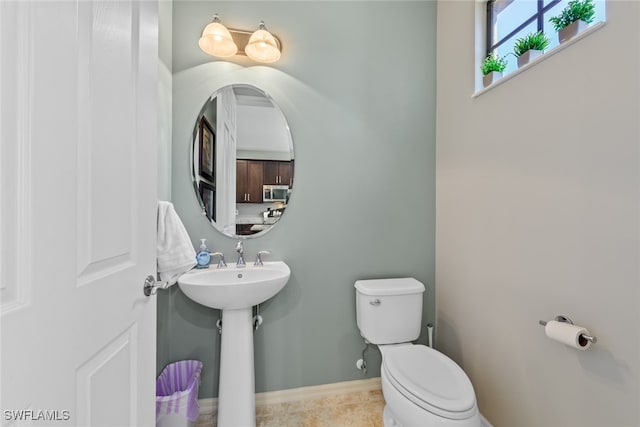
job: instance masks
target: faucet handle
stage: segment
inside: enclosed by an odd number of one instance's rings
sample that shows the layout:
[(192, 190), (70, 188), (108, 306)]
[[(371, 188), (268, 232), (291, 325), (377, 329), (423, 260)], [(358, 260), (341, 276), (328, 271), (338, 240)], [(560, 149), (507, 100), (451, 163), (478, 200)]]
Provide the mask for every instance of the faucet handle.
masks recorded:
[(262, 266), (263, 264), (262, 255), (267, 255), (271, 254), (271, 252), (266, 250), (262, 251), (259, 251), (257, 254), (256, 261), (255, 259), (254, 266)]
[(239, 254), (243, 254), (244, 250), (243, 247), (243, 243), (240, 239), (240, 241), (238, 241), (235, 249)]
[(224, 258), (224, 254), (221, 252), (213, 252), (215, 253), (210, 253), (210, 255), (211, 257), (218, 256), (220, 257), (217, 266), (217, 268), (227, 267), (227, 265)]

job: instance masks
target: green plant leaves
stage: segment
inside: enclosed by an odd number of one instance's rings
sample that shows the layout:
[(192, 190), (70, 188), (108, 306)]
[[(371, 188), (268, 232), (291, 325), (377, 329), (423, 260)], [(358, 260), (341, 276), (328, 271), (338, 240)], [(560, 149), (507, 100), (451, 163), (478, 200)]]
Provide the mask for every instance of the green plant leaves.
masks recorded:
[(587, 23), (593, 22), (595, 15), (595, 6), (593, 0), (571, 0), (559, 15), (550, 18), (549, 21), (554, 25), (554, 29), (558, 31), (576, 21), (581, 20)]
[(486, 75), (493, 71), (500, 72), (504, 71), (508, 63), (505, 56), (499, 58), (497, 55), (493, 55), (489, 54), (483, 61), (480, 68), (483, 75)]
[(514, 54), (518, 57), (525, 53), (526, 51), (531, 50), (538, 50), (542, 51), (547, 48), (550, 42), (548, 38), (541, 32), (534, 33), (528, 33), (525, 37), (517, 39), (514, 45)]

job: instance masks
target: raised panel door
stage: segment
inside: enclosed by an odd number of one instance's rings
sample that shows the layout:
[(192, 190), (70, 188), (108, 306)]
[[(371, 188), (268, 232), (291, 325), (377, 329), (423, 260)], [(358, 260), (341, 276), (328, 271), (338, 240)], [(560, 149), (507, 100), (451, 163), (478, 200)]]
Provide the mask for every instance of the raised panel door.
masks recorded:
[[(80, 0), (37, 2), (0, 2), (0, 127), (2, 144), (0, 150), (0, 292), (1, 334), (2, 390), (3, 425), (110, 426), (151, 426), (155, 424), (155, 382), (156, 298), (143, 295), (144, 278), (156, 272), (157, 158), (157, 3), (128, 0), (114, 1)], [(47, 411), (54, 419), (32, 419), (40, 411)]]

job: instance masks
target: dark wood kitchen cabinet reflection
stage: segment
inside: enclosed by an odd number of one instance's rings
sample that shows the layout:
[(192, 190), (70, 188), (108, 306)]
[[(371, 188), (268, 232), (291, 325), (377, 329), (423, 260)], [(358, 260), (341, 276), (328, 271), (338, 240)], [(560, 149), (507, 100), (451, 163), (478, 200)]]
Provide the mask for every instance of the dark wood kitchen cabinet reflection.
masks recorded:
[(293, 178), (293, 161), (273, 161), (264, 161), (264, 178), (263, 185), (286, 185), (291, 187)]
[(261, 161), (247, 160), (237, 160), (236, 165), (236, 203), (262, 203), (262, 191), (264, 168), (264, 163)]

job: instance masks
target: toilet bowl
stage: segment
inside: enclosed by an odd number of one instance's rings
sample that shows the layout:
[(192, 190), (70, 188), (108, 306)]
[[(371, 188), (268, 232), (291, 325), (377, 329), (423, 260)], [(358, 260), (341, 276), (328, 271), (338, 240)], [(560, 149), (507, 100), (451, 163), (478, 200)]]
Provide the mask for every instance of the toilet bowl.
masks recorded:
[(381, 378), (383, 393), (386, 403), (383, 417), (385, 426), (404, 427), (479, 427), (481, 423), (473, 388), (470, 381), (462, 369), (444, 354), (423, 345), (404, 344), (399, 345), (379, 345), (383, 358), (381, 370)]
[(429, 347), (410, 343), (419, 337), (422, 311), (422, 294), (425, 288), (422, 283), (412, 278), (384, 279), (362, 280), (356, 282), (356, 307), (358, 327), (363, 338), (379, 347), (382, 355), (381, 378), (384, 399), (386, 403), (383, 415), (385, 427), (481, 427), (482, 423), (472, 384), (463, 370), (452, 360), (445, 355)]

